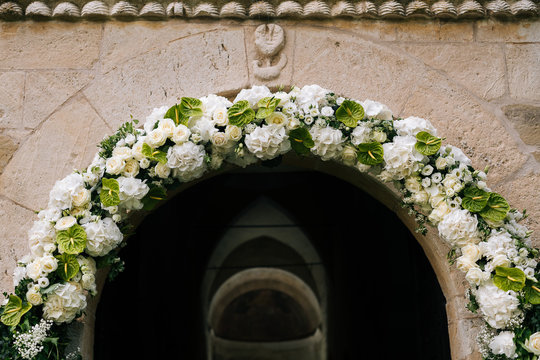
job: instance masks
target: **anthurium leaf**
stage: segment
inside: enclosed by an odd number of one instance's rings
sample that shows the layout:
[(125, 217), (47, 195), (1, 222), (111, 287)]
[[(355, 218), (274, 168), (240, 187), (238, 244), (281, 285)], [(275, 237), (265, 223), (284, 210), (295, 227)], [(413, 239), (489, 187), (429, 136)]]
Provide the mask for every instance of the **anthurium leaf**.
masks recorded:
[(531, 304), (537, 305), (540, 304), (540, 284), (537, 283), (527, 279), (525, 287), (523, 289), (524, 296), (526, 301)]
[(246, 100), (241, 100), (236, 103), (229, 108), (227, 112), (228, 114), (230, 124), (242, 127), (254, 120), (255, 116), (255, 112), (250, 106), (249, 102)]
[(437, 153), (440, 148), (442, 143), (442, 139), (434, 136), (427, 132), (421, 130), (416, 136), (417, 141), (415, 145), (416, 151), (423, 155), (429, 156)]
[(64, 253), (71, 254), (78, 254), (84, 251), (86, 245), (87, 239), (87, 235), (83, 227), (77, 224), (76, 224), (66, 230), (58, 231), (57, 234), (56, 241), (58, 245), (59, 250)]
[(300, 127), (301, 128), (294, 129), (289, 132), (289, 138), (292, 148), (296, 153), (300, 155), (304, 155), (309, 154), (310, 150), (314, 145), (311, 135), (306, 128)]
[(203, 115), (202, 106), (202, 101), (196, 98), (182, 97), (179, 107), (181, 113), (185, 122), (191, 117), (198, 117)]
[(508, 291), (511, 290), (516, 291), (520, 291), (525, 285), (526, 277), (525, 273), (521, 270), (517, 268), (511, 268), (507, 267), (497, 266), (495, 269), (495, 274), (493, 277), (493, 283), (499, 288), (504, 291)]
[(362, 120), (364, 116), (364, 110), (362, 106), (356, 102), (351, 100), (344, 100), (340, 107), (337, 109), (335, 113), (337, 120), (341, 122), (348, 127), (353, 128), (357, 126), (358, 121)]
[(159, 162), (165, 164), (167, 163), (167, 153), (163, 151), (156, 149), (151, 149), (153, 148), (148, 145), (149, 144), (143, 143), (142, 150), (142, 154), (151, 160)]
[(381, 144), (377, 142), (373, 142), (369, 143), (363, 143), (358, 145), (357, 150), (358, 148), (357, 157), (358, 161), (363, 164), (370, 165), (375, 165), (383, 162), (383, 158), (384, 152), (383, 148)]
[(160, 186), (151, 186), (150, 189), (147, 194), (142, 200), (143, 205), (143, 209), (149, 211), (153, 210), (156, 205), (167, 197), (167, 193), (166, 189)]
[(272, 114), (274, 112), (280, 101), (280, 99), (273, 97), (265, 97), (258, 102), (258, 107), (259, 107), (256, 114), (256, 118), (258, 119), (262, 119), (266, 118)]
[(22, 316), (31, 309), (32, 305), (28, 303), (23, 304), (23, 302), (18, 296), (14, 295), (10, 295), (8, 299), (8, 303), (4, 307), (4, 311), (0, 317), (0, 321), (7, 326), (16, 326), (20, 321)]
[(69, 281), (79, 272), (80, 266), (75, 255), (65, 253), (55, 256), (58, 261), (58, 267), (56, 272), (61, 279), (65, 281)]
[(164, 116), (164, 118), (168, 118), (173, 120), (177, 126), (182, 123), (184, 122), (182, 121), (187, 121), (180, 111), (180, 105), (177, 104), (168, 109), (168, 110)]
[(473, 186), (468, 186), (470, 187), (465, 188), (463, 195), (462, 202), (462, 207), (470, 212), (477, 213), (483, 210), (487, 204), (490, 196), (490, 193)]
[(490, 195), (486, 206), (479, 214), (486, 219), (496, 222), (504, 219), (510, 209), (510, 207), (506, 200), (500, 195), (496, 193), (490, 193)]
[(102, 181), (102, 188), (100, 194), (100, 201), (105, 207), (109, 207), (117, 205), (120, 203), (119, 192), (119, 185), (117, 180), (113, 179), (103, 178)]

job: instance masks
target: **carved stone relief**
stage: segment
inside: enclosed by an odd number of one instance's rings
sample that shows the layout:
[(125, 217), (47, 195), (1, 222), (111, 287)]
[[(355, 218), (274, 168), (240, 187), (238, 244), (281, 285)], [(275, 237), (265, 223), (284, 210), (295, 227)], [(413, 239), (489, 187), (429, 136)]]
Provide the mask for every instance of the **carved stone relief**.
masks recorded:
[(285, 32), (279, 25), (273, 24), (264, 24), (257, 27), (255, 34), (255, 43), (259, 59), (253, 61), (253, 65), (254, 75), (261, 80), (269, 80), (279, 77), (281, 70), (287, 65), (287, 57), (285, 53), (280, 53), (285, 44)]

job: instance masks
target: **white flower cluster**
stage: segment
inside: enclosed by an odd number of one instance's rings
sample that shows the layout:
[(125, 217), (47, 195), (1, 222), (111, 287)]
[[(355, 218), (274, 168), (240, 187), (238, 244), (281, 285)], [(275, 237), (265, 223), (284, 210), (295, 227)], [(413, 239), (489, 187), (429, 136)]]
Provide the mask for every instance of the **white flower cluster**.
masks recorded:
[(87, 307), (86, 294), (81, 284), (77, 282), (68, 282), (60, 284), (56, 284), (55, 290), (49, 295), (44, 303), (43, 310), (44, 318), (59, 323), (69, 323)]
[(18, 333), (14, 336), (14, 340), (13, 344), (16, 349), (21, 357), (29, 360), (33, 359), (44, 349), (42, 344), (46, 337), (53, 323), (54, 322), (42, 319), (40, 322), (33, 326), (28, 332), (22, 333)]

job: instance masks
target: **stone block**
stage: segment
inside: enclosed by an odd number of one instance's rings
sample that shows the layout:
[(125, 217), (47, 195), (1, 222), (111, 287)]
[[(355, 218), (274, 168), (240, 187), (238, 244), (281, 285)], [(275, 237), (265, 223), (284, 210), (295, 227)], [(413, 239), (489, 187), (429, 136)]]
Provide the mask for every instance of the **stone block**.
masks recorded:
[(533, 154), (538, 161), (540, 161), (540, 107), (529, 105), (515, 104), (517, 105), (510, 105), (503, 107), (503, 111), (515, 130), (517, 131), (522, 141), (526, 144), (535, 147)]
[(21, 143), (28, 135), (31, 132), (27, 130), (0, 129), (0, 173), (1, 175), (5, 167), (9, 162)]
[(99, 76), (83, 92), (109, 124), (111, 128), (115, 129), (124, 122), (130, 120), (130, 115), (143, 121), (151, 112), (154, 107), (171, 106), (178, 102), (182, 96), (199, 97), (214, 93), (239, 89), (247, 86), (248, 80), (244, 41), (244, 33), (242, 28), (232, 28), (225, 31), (211, 31), (197, 34), (172, 41), (163, 46), (130, 59)]
[(504, 95), (506, 91), (506, 69), (504, 53), (501, 47), (497, 44), (459, 43), (415, 44), (404, 43), (400, 46), (407, 52), (423, 61), (429, 67), (445, 72), (449, 78), (457, 82), (470, 90), (478, 96), (487, 100), (498, 98)]
[(39, 210), (47, 206), (49, 193), (56, 181), (61, 179), (73, 171), (87, 167), (98, 150), (96, 146), (110, 131), (90, 105), (84, 98), (78, 97), (65, 104), (22, 143), (0, 177), (0, 194), (30, 209)]
[(473, 23), (469, 22), (441, 22), (434, 20), (419, 20), (415, 21), (408, 21), (395, 24), (397, 40), (403, 42), (430, 42), (437, 41), (460, 42), (469, 42), (473, 41)]
[(87, 69), (92, 67), (98, 58), (101, 39), (101, 27), (100, 23), (86, 22), (71, 23), (67, 22), (51, 22), (0, 22), (0, 55), (0, 69), (48, 69), (53, 68), (76, 69)]
[(511, 97), (519, 100), (540, 101), (540, 44), (507, 44), (506, 49), (509, 89)]
[(16, 71), (11, 72), (0, 72), (0, 128), (22, 128), (23, 105), (25, 82), (25, 76), (24, 72)]
[(528, 42), (540, 42), (540, 21), (533, 19), (521, 19), (518, 21), (511, 22), (507, 21), (501, 21), (493, 19), (486, 19), (475, 22), (476, 30), (476, 41), (481, 42), (509, 42), (513, 43)]

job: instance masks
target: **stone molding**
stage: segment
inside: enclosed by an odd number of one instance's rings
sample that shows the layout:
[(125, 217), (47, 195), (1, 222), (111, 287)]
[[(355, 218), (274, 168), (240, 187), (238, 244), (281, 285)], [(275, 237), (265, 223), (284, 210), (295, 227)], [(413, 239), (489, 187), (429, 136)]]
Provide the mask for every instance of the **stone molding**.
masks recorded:
[(47, 0), (43, 1), (24, 2), (4, 1), (0, 4), (0, 20), (12, 21), (25, 20), (48, 20), (52, 19), (70, 21), (83, 20), (166, 20), (174, 18), (202, 18), (219, 20), (228, 18), (245, 19), (256, 18), (261, 19), (284, 18), (303, 19), (362, 18), (386, 20), (429, 19), (443, 19), (454, 20), (492, 18), (515, 20), (538, 17), (539, 11), (538, 0), (495, 0), (487, 1), (465, 0), (441, 0), (437, 1), (407, 0), (399, 2), (393, 0), (385, 1), (324, 1), (315, 0), (302, 3), (293, 0), (257, 1), (246, 4), (234, 1), (224, 3), (219, 0), (197, 1), (192, 5), (181, 2), (171, 2), (167, 3), (153, 2), (142, 3), (138, 0), (128, 1), (101, 1), (97, 0), (82, 2), (78, 5), (72, 2), (57, 2)]

